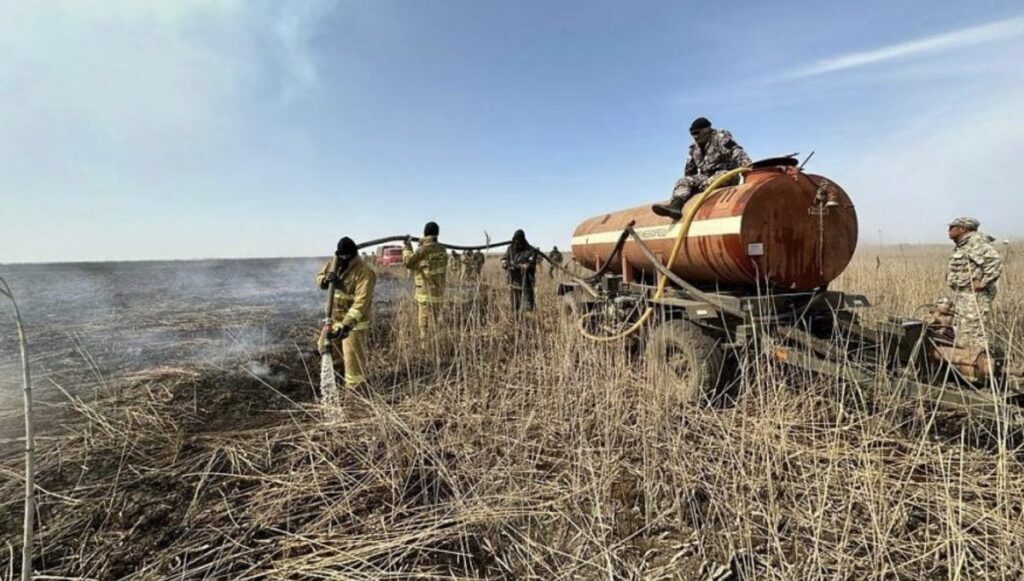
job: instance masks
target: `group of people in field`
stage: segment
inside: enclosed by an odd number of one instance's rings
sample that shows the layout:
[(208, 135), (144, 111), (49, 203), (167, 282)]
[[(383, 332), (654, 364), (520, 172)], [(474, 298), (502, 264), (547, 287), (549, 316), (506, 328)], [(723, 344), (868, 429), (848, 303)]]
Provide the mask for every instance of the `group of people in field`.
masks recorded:
[[(333, 286), (332, 316), (316, 345), (321, 354), (330, 349), (337, 369), (347, 387), (354, 388), (365, 383), (365, 333), (372, 325), (373, 299), (377, 276), (375, 271), (359, 253), (358, 246), (349, 236), (338, 240), (334, 257), (326, 262), (315, 278), (316, 285), (325, 291)], [(425, 347), (432, 343), (437, 333), (449, 277), (478, 279), (486, 259), (481, 250), (470, 250), (460, 258), (453, 250), (451, 258), (438, 239), (440, 228), (436, 222), (427, 222), (418, 246), (414, 250), (410, 236), (405, 239), (401, 264), (413, 275), (414, 297), (417, 304), (417, 322), (420, 346)], [(516, 230), (501, 260), (501, 266), (507, 277), (512, 310), (518, 314), (534, 310), (537, 262), (542, 255), (539, 250), (530, 245), (523, 230)], [(551, 263), (549, 275), (553, 276), (556, 268), (561, 268), (562, 256), (556, 246), (547, 259)]]
[[(980, 222), (974, 218), (964, 217), (950, 222), (948, 234), (956, 246), (948, 261), (947, 281), (953, 296), (943, 304), (952, 313), (956, 347), (987, 350), (992, 332), (992, 307), (1003, 265), (992, 238), (979, 232)], [(344, 381), (350, 388), (364, 384), (364, 334), (370, 327), (376, 274), (360, 257), (356, 243), (346, 236), (338, 242), (335, 255), (316, 276), (316, 284), (324, 290), (334, 285), (333, 319), (318, 341), (320, 352), (332, 348), (337, 365), (343, 368)], [(461, 256), (453, 249), (450, 256), (438, 241), (439, 225), (428, 221), (416, 250), (407, 236), (401, 262), (414, 275), (420, 345), (429, 345), (437, 331), (449, 272), (456, 278), (478, 279), (486, 259), (480, 250), (470, 250)], [(708, 119), (699, 116), (689, 127), (693, 143), (689, 148), (682, 177), (676, 181), (670, 201), (652, 206), (654, 214), (680, 219), (685, 202), (728, 172), (751, 164), (751, 159), (728, 131), (714, 128)], [(507, 276), (512, 310), (516, 313), (534, 310), (537, 263), (542, 254), (529, 243), (523, 230), (517, 230), (501, 259), (501, 265)], [(562, 263), (562, 256), (556, 246), (548, 256), (550, 276)]]
[(476, 249), (468, 249), (461, 256), (456, 250), (451, 250), (449, 260), (449, 265), (451, 269), (451, 273), (456, 279), (471, 280), (475, 280), (479, 278), (485, 264), (486, 258), (482, 250)]

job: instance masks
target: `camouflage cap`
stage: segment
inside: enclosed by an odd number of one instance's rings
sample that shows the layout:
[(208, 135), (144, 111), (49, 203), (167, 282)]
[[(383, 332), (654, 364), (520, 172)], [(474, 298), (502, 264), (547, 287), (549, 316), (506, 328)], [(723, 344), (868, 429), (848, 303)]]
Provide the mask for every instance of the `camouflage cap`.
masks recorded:
[(957, 226), (962, 227), (968, 230), (977, 230), (980, 226), (980, 222), (974, 218), (968, 217), (960, 217), (951, 221), (949, 224), (950, 227), (954, 227)]

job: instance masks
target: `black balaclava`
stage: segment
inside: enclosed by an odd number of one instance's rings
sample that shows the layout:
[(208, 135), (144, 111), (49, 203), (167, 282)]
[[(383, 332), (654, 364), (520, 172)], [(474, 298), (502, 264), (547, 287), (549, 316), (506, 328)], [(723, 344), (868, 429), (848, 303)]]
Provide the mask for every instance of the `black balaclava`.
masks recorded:
[(712, 126), (711, 122), (706, 117), (699, 117), (691, 123), (690, 129), (690, 133), (696, 143), (703, 149), (710, 139), (711, 134), (710, 130)]
[(697, 131), (704, 129), (711, 128), (712, 126), (711, 122), (707, 118), (703, 117), (698, 117), (691, 123), (690, 130), (691, 134)]
[(512, 238), (512, 246), (515, 251), (519, 251), (528, 248), (528, 243), (526, 239), (525, 232), (521, 229), (515, 231)]
[(337, 258), (338, 270), (343, 272), (352, 260), (359, 255), (357, 244), (351, 238), (347, 237), (343, 237), (338, 242), (335, 254)]
[(424, 236), (432, 236), (437, 237), (439, 234), (439, 227), (436, 222), (430, 221), (424, 226), (424, 230), (423, 232)]

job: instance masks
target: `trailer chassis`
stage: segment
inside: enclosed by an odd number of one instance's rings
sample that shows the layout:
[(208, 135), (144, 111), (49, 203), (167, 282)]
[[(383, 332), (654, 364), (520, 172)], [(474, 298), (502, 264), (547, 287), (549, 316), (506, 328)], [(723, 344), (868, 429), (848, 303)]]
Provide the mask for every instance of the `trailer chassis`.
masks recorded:
[(871, 306), (866, 296), (830, 290), (749, 293), (737, 290), (701, 289), (701, 299), (680, 288), (670, 287), (658, 297), (655, 285), (624, 281), (618, 275), (604, 275), (590, 286), (568, 281), (557, 288), (572, 315), (596, 332), (626, 328), (641, 310), (654, 308), (654, 315), (639, 338), (647, 362), (674, 376), (689, 399), (696, 401), (719, 401), (733, 383), (728, 362), (748, 355), (765, 356), (784, 365), (816, 375), (838, 378), (863, 390), (871, 390), (883, 382), (901, 398), (913, 402), (927, 402), (975, 419), (1024, 427), (1024, 396), (1003, 370), (1003, 357), (994, 357), (996, 372), (981, 381), (966, 376), (955, 367), (935, 360), (928, 323), (921, 319), (894, 318), (869, 326), (862, 324), (858, 312)]

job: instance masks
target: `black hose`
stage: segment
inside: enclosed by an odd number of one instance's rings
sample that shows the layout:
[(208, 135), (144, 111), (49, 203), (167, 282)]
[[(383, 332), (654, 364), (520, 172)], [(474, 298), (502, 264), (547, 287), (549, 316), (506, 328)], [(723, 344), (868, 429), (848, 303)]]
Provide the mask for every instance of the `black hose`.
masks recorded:
[(596, 298), (600, 295), (599, 291), (592, 286), (592, 281), (588, 279), (587, 280), (577, 277), (570, 271), (560, 264), (556, 262), (536, 247), (531, 247), (535, 253), (564, 274), (574, 282), (579, 285), (591, 295)]
[(704, 292), (675, 274), (667, 267), (661, 263), (632, 227), (627, 227), (626, 232), (633, 237), (640, 250), (648, 261), (653, 264), (656, 270), (691, 296), (712, 305), (723, 312), (742, 319), (746, 319), (746, 313), (725, 305), (715, 297)]
[[(466, 246), (450, 244), (438, 242), (439, 245), (450, 250), (474, 250), (474, 251), (506, 246), (510, 244), (511, 240), (506, 241), (474, 246)], [(404, 235), (396, 235), (370, 240), (357, 245), (358, 249), (362, 249), (390, 242), (402, 242), (408, 237)], [(409, 236), (408, 240), (418, 242), (421, 238)]]
[(616, 258), (622, 250), (626, 241), (629, 237), (629, 233), (636, 221), (631, 221), (622, 232), (611, 253), (602, 268), (586, 279), (589, 282), (595, 282), (605, 275), (610, 269)]
[[(545, 254), (538, 249), (532, 248), (544, 259), (564, 273), (574, 282), (580, 285), (590, 294), (596, 298), (600, 293), (587, 281), (575, 276), (561, 265), (556, 263)], [(476, 251), (499, 247), (507, 246), (511, 243), (511, 239), (507, 241), (499, 242), (476, 246), (466, 246), (449, 244), (438, 242), (439, 245), (447, 249), (454, 250), (472, 250)], [(358, 244), (357, 248), (362, 249), (390, 242), (404, 241), (407, 237), (404, 235), (396, 235), (375, 239)], [(421, 238), (409, 236), (409, 240), (418, 242)], [(621, 244), (625, 237), (625, 232), (617, 247), (621, 247)]]

